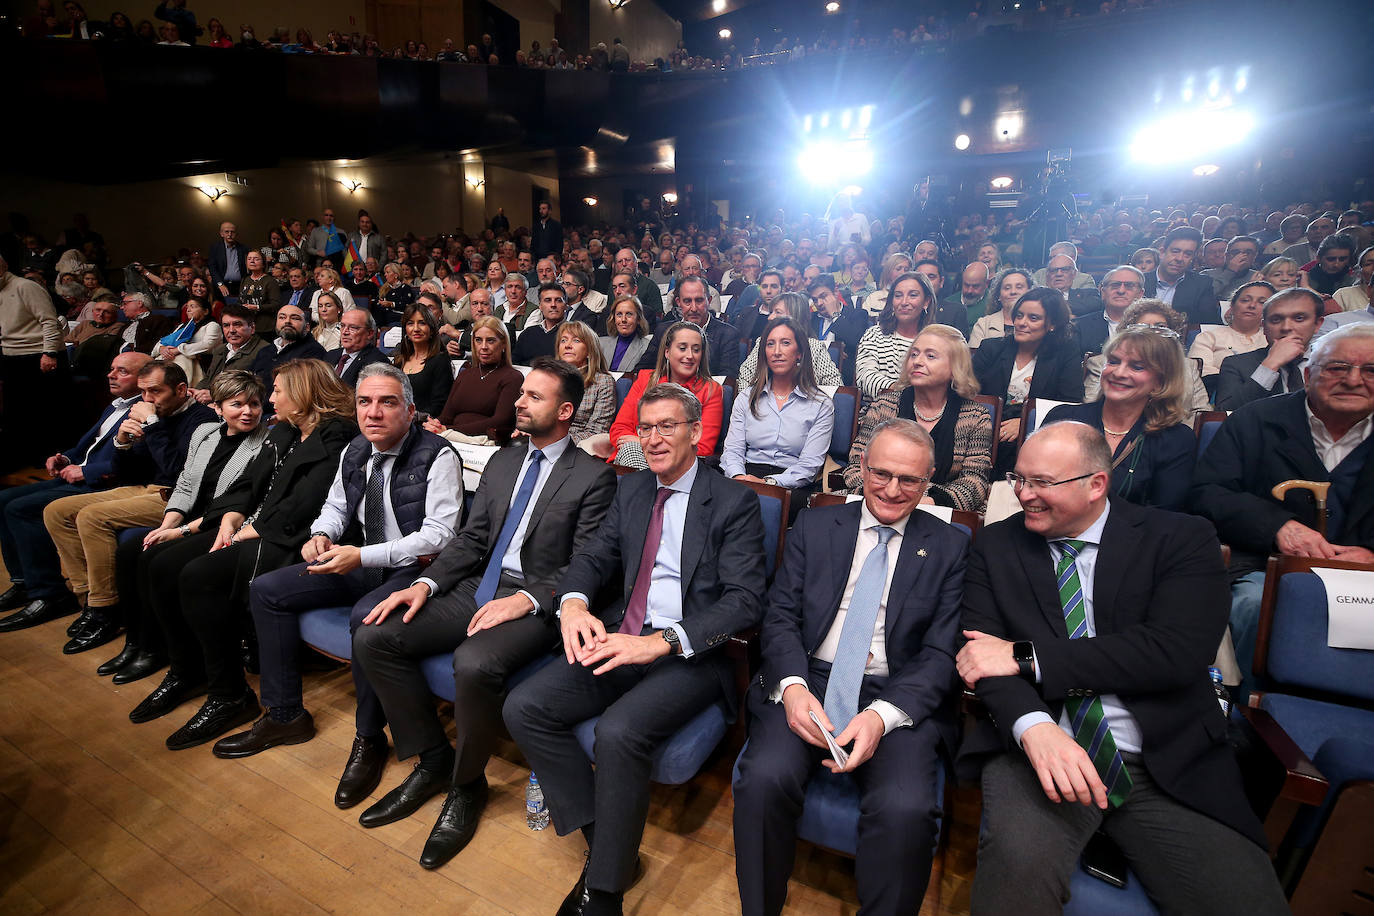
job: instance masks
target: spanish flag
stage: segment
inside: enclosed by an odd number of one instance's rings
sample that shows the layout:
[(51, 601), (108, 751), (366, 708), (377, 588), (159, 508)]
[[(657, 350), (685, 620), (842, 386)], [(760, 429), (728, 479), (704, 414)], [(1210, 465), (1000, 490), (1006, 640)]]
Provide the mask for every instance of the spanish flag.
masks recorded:
[(287, 222), (284, 218), (281, 221), (281, 227), (283, 235), (291, 245), (299, 249), (302, 244), (302, 240), (293, 236)]
[(354, 264), (363, 261), (354, 243), (349, 238), (345, 237), (346, 246), (344, 254), (343, 273), (350, 272)]

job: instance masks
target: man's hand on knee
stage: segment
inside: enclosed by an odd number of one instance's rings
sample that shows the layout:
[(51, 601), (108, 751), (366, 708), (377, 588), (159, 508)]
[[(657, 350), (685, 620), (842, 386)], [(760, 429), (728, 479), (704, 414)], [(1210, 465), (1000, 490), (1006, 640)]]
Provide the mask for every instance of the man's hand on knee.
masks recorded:
[(409, 587), (395, 592), (380, 602), (362, 620), (363, 625), (379, 625), (396, 609), (403, 606), (407, 608), (402, 619), (404, 623), (408, 623), (426, 602), (430, 594), (429, 587), (423, 583), (416, 583)]
[(1021, 746), (1037, 775), (1048, 798), (1054, 802), (1068, 801), (1097, 806), (1104, 811), (1107, 807), (1107, 790), (1087, 752), (1056, 723), (1042, 722), (1029, 728), (1021, 736)]

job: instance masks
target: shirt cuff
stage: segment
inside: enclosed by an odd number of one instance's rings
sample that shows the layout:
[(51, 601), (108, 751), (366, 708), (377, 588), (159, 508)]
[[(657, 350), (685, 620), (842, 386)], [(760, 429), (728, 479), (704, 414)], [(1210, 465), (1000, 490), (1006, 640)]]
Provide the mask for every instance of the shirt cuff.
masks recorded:
[(797, 676), (790, 676), (782, 679), (768, 698), (770, 702), (779, 703), (781, 702), (783, 694), (788, 687), (794, 684), (799, 684), (805, 687), (809, 690), (809, 685), (804, 678)]
[(1252, 372), (1251, 379), (1267, 391), (1272, 390), (1277, 382), (1280, 374), (1277, 371), (1261, 365)]
[(1012, 735), (1018, 746), (1020, 746), (1023, 733), (1033, 726), (1044, 723), (1056, 724), (1050, 715), (1042, 711), (1034, 711), (1021, 716), (1012, 724)]
[(874, 701), (865, 709), (876, 712), (884, 722), (884, 736), (897, 728), (910, 726), (914, 723), (910, 716), (888, 701), (879, 699)]
[(519, 590), (516, 594), (524, 595), (531, 603), (532, 607), (529, 612), (529, 616), (538, 616), (540, 608), (539, 603), (532, 594), (525, 590)]
[(387, 543), (364, 546), (360, 548), (360, 558), (361, 566), (365, 568), (384, 568), (390, 566)]
[(438, 593), (437, 583), (432, 579), (426, 576), (418, 577), (413, 584), (424, 584), (430, 589), (430, 597), (432, 597)]
[(570, 592), (563, 595), (560, 600), (555, 615), (561, 619), (561, 609), (563, 604), (570, 599), (578, 599), (584, 602), (590, 611), (590, 602), (585, 594), (578, 592)]
[(680, 625), (671, 624), (664, 628), (665, 630), (672, 629), (678, 636), (680, 654), (684, 657), (691, 657), (693, 654), (693, 650), (686, 632)]

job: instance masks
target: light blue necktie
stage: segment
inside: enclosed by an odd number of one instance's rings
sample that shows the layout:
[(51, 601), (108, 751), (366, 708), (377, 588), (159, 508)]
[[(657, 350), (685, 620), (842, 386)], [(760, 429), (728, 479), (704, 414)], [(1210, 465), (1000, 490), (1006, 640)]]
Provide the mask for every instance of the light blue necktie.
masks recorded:
[(503, 567), (503, 559), (522, 520), (531, 498), (540, 472), (540, 464), (545, 455), (538, 449), (532, 449), (529, 456), (529, 464), (519, 486), (516, 496), (508, 512), (485, 571), (474, 596), (478, 609), (495, 597)]
[(857, 713), (863, 676), (871, 649), (878, 612), (887, 578), (888, 562), (887, 543), (896, 533), (895, 528), (879, 526), (874, 529), (878, 537), (878, 544), (870, 551), (863, 564), (851, 598), (831, 670), (823, 705), (836, 733), (842, 731)]

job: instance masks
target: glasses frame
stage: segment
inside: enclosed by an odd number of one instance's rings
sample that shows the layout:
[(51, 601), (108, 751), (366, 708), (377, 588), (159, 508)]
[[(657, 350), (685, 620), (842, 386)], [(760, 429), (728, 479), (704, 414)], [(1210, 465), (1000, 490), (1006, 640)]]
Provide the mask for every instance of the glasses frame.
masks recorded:
[(1099, 472), (1095, 471), (1060, 481), (1049, 482), (1039, 478), (1028, 478), (1013, 472), (1006, 472), (1005, 479), (1012, 486), (1014, 493), (1019, 493), (1027, 486), (1035, 490), (1043, 490), (1050, 489), (1074, 482), (1090, 478)]
[[(873, 479), (873, 483), (880, 489), (884, 489), (895, 479), (898, 483), (899, 489), (904, 493), (910, 495), (919, 491), (930, 483), (930, 478), (913, 475), (898, 475), (884, 469), (869, 468), (865, 463), (860, 470)], [(879, 477), (886, 477), (887, 481), (881, 481)]]

